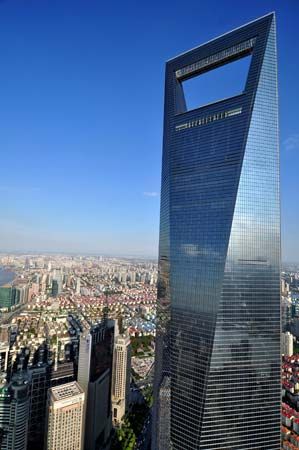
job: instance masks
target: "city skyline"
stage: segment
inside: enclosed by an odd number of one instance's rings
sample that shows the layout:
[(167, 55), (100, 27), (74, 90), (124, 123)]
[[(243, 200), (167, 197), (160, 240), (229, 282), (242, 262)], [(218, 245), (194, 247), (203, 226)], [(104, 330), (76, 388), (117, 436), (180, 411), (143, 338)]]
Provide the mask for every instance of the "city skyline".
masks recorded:
[[(107, 5), (101, 7), (94, 2), (87, 5), (79, 1), (42, 4), (34, 0), (30, 2), (1, 2), (0, 29), (3, 69), (0, 76), (3, 105), (0, 123), (3, 171), (0, 188), (4, 214), (0, 217), (0, 251), (9, 251), (124, 255), (156, 257), (158, 250), (158, 226), (160, 187), (162, 119), (163, 65), (164, 61), (200, 42), (206, 41), (272, 10), (276, 10), (279, 30), (279, 80), (281, 128), (283, 260), (297, 262), (299, 250), (299, 244), (296, 233), (299, 214), (296, 207), (297, 169), (299, 162), (299, 133), (294, 112), (298, 102), (296, 72), (293, 68), (293, 55), (298, 51), (298, 42), (294, 39), (298, 4), (293, 1), (281, 5), (276, 1), (254, 2), (249, 5), (236, 5), (229, 1), (219, 4), (216, 20), (208, 5), (199, 5), (193, 0), (183, 11), (179, 2), (172, 3), (172, 9), (165, 5), (140, 6), (119, 4), (118, 14)], [(178, 21), (184, 24), (184, 34), (177, 33)], [(122, 41), (122, 50), (115, 54)], [(140, 39), (135, 40), (135, 33), (140, 34)]]
[[(143, 403), (143, 389), (149, 396), (154, 359), (155, 312), (157, 273), (157, 263), (143, 260), (55, 255), (48, 256), (0, 255), (0, 264), (15, 273), (13, 281), (2, 285), (0, 273), (0, 447), (4, 450), (32, 450), (69, 448), (70, 439), (78, 438), (74, 450), (99, 448), (103, 449), (124, 450), (127, 446), (118, 445), (119, 437), (128, 435), (129, 439), (135, 441), (143, 438), (133, 424), (138, 418), (145, 421), (149, 412), (150, 396), (147, 404)], [(134, 429), (125, 430), (127, 423), (122, 416), (126, 412)], [(82, 423), (81, 446), (78, 442), (80, 432), (79, 423)], [(21, 437), (19, 445), (15, 446), (14, 440), (17, 435)], [(134, 385), (134, 397), (130, 396)], [(81, 398), (81, 407), (77, 393)], [(114, 422), (112, 429), (112, 411)], [(133, 350), (131, 359), (131, 343)]]

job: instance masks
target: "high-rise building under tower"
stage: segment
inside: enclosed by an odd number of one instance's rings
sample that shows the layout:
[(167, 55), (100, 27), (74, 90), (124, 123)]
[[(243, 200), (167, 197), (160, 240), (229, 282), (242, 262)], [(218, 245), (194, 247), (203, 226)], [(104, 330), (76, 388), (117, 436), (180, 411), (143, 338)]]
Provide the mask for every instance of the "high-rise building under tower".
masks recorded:
[[(152, 442), (152, 450), (280, 450), (280, 214), (276, 38), (275, 17), (272, 13), (170, 60), (166, 66), (165, 103), (158, 288), (156, 362), (154, 394), (155, 400)], [(189, 79), (218, 68), (233, 63), (247, 57), (250, 63), (244, 87), (238, 94), (192, 109), (187, 108), (184, 91)], [(163, 428), (170, 435), (169, 439), (163, 439)]]
[(109, 447), (109, 443), (111, 436), (112, 425), (111, 408), (111, 388), (114, 334), (114, 320), (103, 320), (102, 322), (87, 329), (81, 334), (80, 343), (78, 369), (78, 382), (85, 394), (84, 420), (83, 433), (84, 450), (105, 450)]
[(121, 424), (129, 405), (130, 386), (131, 364), (131, 350), (130, 337), (128, 333), (124, 334), (119, 334), (115, 336), (114, 343), (113, 359), (112, 380), (112, 417), (113, 423), (116, 427)]
[(82, 389), (77, 382), (72, 382), (51, 388), (50, 388), (48, 392), (47, 429), (45, 440), (45, 446), (46, 450), (82, 450), (82, 435), (83, 421), (84, 399), (85, 395)]

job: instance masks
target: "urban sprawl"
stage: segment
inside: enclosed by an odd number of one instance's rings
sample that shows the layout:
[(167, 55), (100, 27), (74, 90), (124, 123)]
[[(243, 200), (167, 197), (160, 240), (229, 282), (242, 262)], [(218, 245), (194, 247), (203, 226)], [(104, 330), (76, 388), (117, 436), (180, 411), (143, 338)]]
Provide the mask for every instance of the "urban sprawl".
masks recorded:
[[(155, 342), (155, 316), (157, 273), (157, 265), (154, 261), (82, 256), (4, 255), (0, 256), (0, 319), (1, 323), (0, 350), (1, 371), (0, 416), (0, 448), (4, 448), (8, 442), (15, 442), (14, 449), (42, 449), (46, 441), (51, 446), (64, 442), (64, 448), (80, 448), (80, 442), (85, 442), (86, 448), (95, 449), (96, 442), (103, 448), (146, 448), (150, 438), (150, 415), (152, 403), (152, 388)], [(64, 412), (74, 410), (76, 415)]]
[[(7, 405), (0, 416), (0, 441), (3, 448), (6, 441), (16, 440), (15, 448), (43, 449), (45, 439), (51, 440), (62, 434), (53, 429), (55, 419), (53, 411), (64, 409), (66, 403), (77, 405), (79, 416), (71, 418), (70, 433), (65, 434), (64, 439), (83, 441), (85, 430), (88, 448), (93, 448), (93, 440), (102, 440), (103, 447), (119, 449), (132, 448), (147, 449), (150, 441), (153, 372), (154, 366), (157, 265), (155, 261), (88, 256), (44, 255), (4, 255), (0, 257), (0, 287), (1, 329), (0, 342), (1, 384), (0, 403)], [(285, 265), (281, 278), (282, 332), (282, 449), (287, 450), (299, 449), (299, 265)], [(105, 418), (93, 433), (83, 422), (97, 420), (97, 416)], [(88, 398), (93, 391), (103, 398), (96, 407), (96, 414)]]

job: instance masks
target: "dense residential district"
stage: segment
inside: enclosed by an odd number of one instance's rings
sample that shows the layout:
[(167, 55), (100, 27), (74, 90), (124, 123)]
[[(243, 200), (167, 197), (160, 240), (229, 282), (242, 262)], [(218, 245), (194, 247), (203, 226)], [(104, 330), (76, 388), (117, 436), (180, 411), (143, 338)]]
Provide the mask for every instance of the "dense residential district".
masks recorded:
[[(149, 449), (151, 436), (152, 390), (154, 365), (157, 265), (155, 261), (91, 256), (1, 254), (0, 262), (0, 449), (11, 450), (37, 450), (50, 448), (81, 449)], [(281, 278), (282, 326), (282, 450), (299, 450), (299, 264), (284, 266)]]
[(52, 255), (14, 255), (0, 254), (0, 265), (0, 446), (1, 450), (82, 449), (148, 449), (150, 444), (152, 394), (155, 342), (155, 316), (157, 273), (156, 261), (82, 256)]

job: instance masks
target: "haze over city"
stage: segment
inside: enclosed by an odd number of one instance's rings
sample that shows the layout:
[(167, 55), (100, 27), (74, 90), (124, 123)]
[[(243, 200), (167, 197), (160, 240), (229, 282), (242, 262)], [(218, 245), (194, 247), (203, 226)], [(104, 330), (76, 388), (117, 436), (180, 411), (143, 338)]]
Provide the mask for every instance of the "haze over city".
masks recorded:
[(297, 196), (299, 152), (299, 131), (296, 111), (298, 102), (297, 73), (294, 67), (299, 49), (296, 36), (299, 6), (297, 1), (254, 1), (247, 4), (233, 1), (219, 2), (215, 11), (208, 3), (200, 4), (193, 0), (183, 7), (181, 2), (121, 3), (83, 2), (78, 0), (50, 1), (16, 1), (0, 2), (0, 46), (1, 56), (0, 89), (2, 104), (0, 115), (1, 174), (0, 191), (2, 203), (0, 249), (4, 251), (32, 251), (73, 252), (157, 257), (158, 247), (164, 75), (164, 62), (175, 55), (273, 10), (277, 10), (278, 24), (282, 212), (282, 241), (283, 261), (296, 261), (299, 250)]

